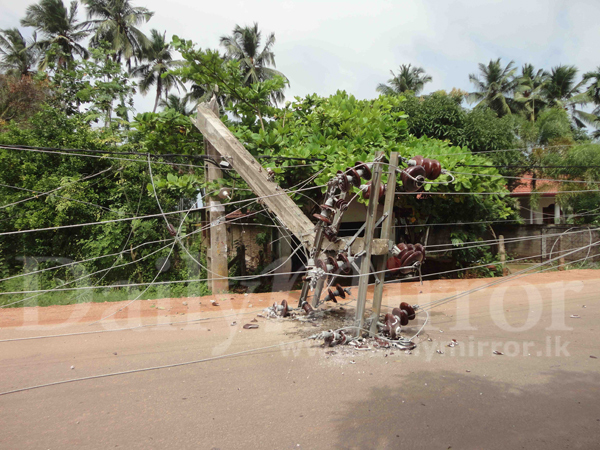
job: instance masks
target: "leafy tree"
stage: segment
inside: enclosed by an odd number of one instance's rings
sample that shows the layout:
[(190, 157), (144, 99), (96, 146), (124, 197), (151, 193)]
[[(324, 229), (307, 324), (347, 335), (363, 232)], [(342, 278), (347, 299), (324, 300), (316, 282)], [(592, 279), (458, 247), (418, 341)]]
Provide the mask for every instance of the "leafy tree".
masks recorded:
[(261, 129), (265, 129), (264, 117), (273, 117), (277, 110), (272, 105), (273, 96), (285, 87), (286, 83), (284, 78), (277, 76), (261, 81), (249, 84), (239, 61), (230, 60), (224, 61), (222, 55), (218, 51), (197, 49), (191, 41), (180, 40), (177, 36), (174, 36), (173, 45), (179, 51), (186, 62), (179, 68), (173, 69), (171, 73), (180, 77), (182, 81), (208, 87), (214, 91), (218, 91), (222, 98), (227, 99), (227, 110), (235, 116), (242, 119), (246, 125), (254, 124), (258, 118)]
[(190, 105), (190, 101), (188, 96), (180, 97), (173, 94), (169, 94), (166, 99), (162, 99), (159, 105), (165, 109), (171, 109), (177, 112), (182, 115), (187, 116), (191, 116), (195, 111), (194, 105)]
[(161, 34), (158, 30), (152, 28), (151, 32), (149, 45), (142, 52), (142, 58), (145, 62), (133, 69), (132, 74), (140, 78), (140, 89), (143, 94), (147, 94), (152, 86), (156, 86), (156, 96), (153, 111), (154, 113), (163, 94), (166, 99), (170, 90), (174, 87), (184, 86), (175, 75), (167, 72), (172, 68), (177, 66), (178, 62), (173, 60), (173, 50), (170, 44), (166, 42), (165, 37), (166, 32)]
[(402, 64), (398, 76), (392, 71), (390, 71), (392, 78), (388, 81), (389, 85), (385, 84), (379, 84), (376, 89), (379, 93), (386, 95), (391, 95), (403, 93), (411, 91), (417, 96), (423, 89), (425, 84), (432, 81), (432, 77), (426, 74), (424, 69), (420, 67), (412, 67), (411, 64), (406, 65)]
[(40, 109), (44, 101), (49, 97), (50, 91), (50, 87), (48, 82), (45, 78), (32, 76), (22, 76), (0, 75), (0, 131), (9, 121), (22, 122), (28, 119)]
[(475, 91), (469, 94), (468, 99), (471, 102), (478, 102), (478, 107), (488, 107), (497, 113), (499, 117), (511, 114), (515, 109), (515, 105), (512, 100), (512, 96), (517, 88), (518, 81), (515, 77), (516, 69), (512, 60), (504, 68), (500, 59), (490, 61), (487, 65), (480, 63), (479, 65), (480, 77), (474, 74), (469, 74), (469, 80), (475, 85)]
[[(268, 80), (278, 77), (283, 78), (289, 86), (289, 81), (281, 72), (276, 70), (275, 55), (272, 49), (275, 43), (275, 34), (271, 33), (267, 37), (263, 47), (261, 48), (262, 33), (258, 28), (258, 24), (256, 22), (251, 26), (240, 27), (238, 24), (234, 29), (231, 36), (222, 36), (220, 39), (221, 46), (225, 49), (227, 58), (238, 62), (244, 78), (244, 84), (247, 86)], [(272, 101), (275, 103), (282, 101), (284, 97), (283, 88), (272, 92)]]
[(31, 75), (39, 57), (39, 48), (35, 47), (36, 34), (28, 43), (17, 28), (0, 30), (0, 54), (2, 58), (0, 62), (0, 70), (6, 74), (24, 76)]
[(515, 139), (513, 121), (511, 117), (498, 118), (494, 112), (488, 109), (482, 109), (466, 110), (459, 105), (462, 97), (450, 95), (443, 91), (438, 91), (420, 98), (413, 95), (407, 95), (403, 107), (408, 116), (406, 120), (410, 133), (417, 137), (423, 136), (443, 140), (447, 140), (453, 145), (467, 147), (474, 152), (512, 148), (518, 145)]
[(150, 46), (149, 40), (138, 27), (150, 20), (154, 13), (143, 7), (134, 7), (129, 0), (82, 0), (87, 9), (88, 20), (86, 24), (95, 30), (90, 44), (98, 47), (104, 41), (109, 42), (115, 52), (115, 59), (119, 61), (123, 58), (130, 67), (131, 59), (140, 60), (144, 49)]
[[(35, 28), (40, 34), (40, 39), (35, 44), (41, 51), (46, 52), (54, 45), (58, 45), (61, 50), (58, 57), (58, 65), (63, 67), (77, 55), (87, 59), (88, 53), (86, 48), (79, 44), (89, 33), (85, 28), (85, 24), (79, 22), (77, 18), (78, 5), (77, 1), (71, 1), (68, 11), (61, 0), (41, 0), (38, 4), (28, 6), (25, 17), (21, 21), (21, 25)], [(55, 57), (58, 53), (54, 52), (49, 55), (44, 55), (40, 62), (43, 69), (49, 64), (48, 56)]]
[(593, 111), (594, 119), (591, 119), (591, 124), (596, 127), (596, 129), (593, 134), (593, 137), (600, 138), (600, 65), (596, 70), (588, 72), (583, 77), (586, 82), (591, 82), (587, 88), (586, 93), (588, 97), (595, 107)]
[(122, 68), (120, 63), (112, 58), (113, 51), (102, 48), (93, 48), (92, 53), (92, 61), (84, 60), (69, 63), (68, 68), (57, 70), (52, 80), (55, 90), (55, 94), (52, 103), (68, 114), (77, 114), (82, 104), (87, 105), (82, 114), (89, 122), (103, 120), (105, 128), (110, 128), (114, 112), (121, 120), (127, 120), (128, 113), (133, 107), (133, 101), (132, 96), (135, 90), (129, 76)]
[(536, 71), (533, 65), (529, 64), (525, 64), (522, 68), (522, 73), (518, 80), (518, 86), (515, 93), (515, 101), (519, 103), (523, 106), (523, 112), (529, 121), (535, 121), (541, 110), (547, 106), (544, 95), (544, 88), (550, 75), (542, 69)]
[(553, 68), (550, 73), (548, 79), (543, 88), (543, 92), (547, 102), (550, 106), (563, 108), (568, 110), (575, 125), (581, 128), (586, 126), (585, 123), (592, 123), (594, 120), (594, 116), (577, 108), (590, 102), (590, 99), (586, 92), (582, 92), (586, 79), (577, 82), (577, 68), (573, 66), (560, 65)]

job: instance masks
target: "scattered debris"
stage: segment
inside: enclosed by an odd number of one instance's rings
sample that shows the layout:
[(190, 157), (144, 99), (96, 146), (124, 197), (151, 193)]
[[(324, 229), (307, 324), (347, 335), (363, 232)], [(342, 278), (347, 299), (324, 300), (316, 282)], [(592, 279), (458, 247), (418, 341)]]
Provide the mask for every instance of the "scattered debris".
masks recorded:
[(245, 329), (255, 329), (259, 328), (259, 325), (255, 324), (253, 324), (249, 323), (251, 324), (246, 324), (242, 327)]
[(252, 322), (258, 322), (256, 318), (252, 320), (250, 321)]
[(238, 323), (235, 321), (234, 321), (230, 324), (230, 326), (234, 326)]
[(599, 358), (593, 355), (590, 355), (590, 358), (594, 359), (598, 359)]
[(185, 301), (181, 304), (184, 306), (188, 306), (188, 302)]
[(458, 346), (459, 344), (455, 339), (451, 339), (453, 340), (447, 345), (447, 347), (451, 347), (452, 348)]
[(160, 306), (156, 308), (159, 310), (164, 310), (167, 308)]
[(438, 349), (437, 351), (436, 349), (436, 353), (440, 354), (444, 354), (444, 352), (443, 351)]
[(580, 316), (575, 314), (574, 314), (569, 317), (571, 318), (580, 318)]
[(504, 353), (496, 350), (492, 352), (494, 353), (492, 354), (499, 355), (504, 355)]
[(73, 370), (76, 368), (73, 366), (71, 366), (70, 369)]
[(219, 306), (219, 303), (214, 300), (211, 300), (212, 307), (213, 306)]
[(251, 304), (249, 304), (248, 307), (251, 308), (254, 306)]

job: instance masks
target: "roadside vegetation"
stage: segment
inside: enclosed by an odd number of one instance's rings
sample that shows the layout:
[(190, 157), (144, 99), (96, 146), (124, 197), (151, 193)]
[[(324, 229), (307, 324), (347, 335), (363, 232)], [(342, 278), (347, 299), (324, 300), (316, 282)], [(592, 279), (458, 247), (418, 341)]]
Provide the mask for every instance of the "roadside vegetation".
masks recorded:
[[(386, 84), (374, 85), (374, 99), (358, 99), (344, 90), (324, 98), (314, 94), (286, 101), (285, 90), (292, 82), (275, 66), (275, 35), (265, 33), (255, 24), (224, 30), (218, 49), (204, 49), (165, 30), (144, 31), (155, 13), (126, 0), (86, 0), (66, 4), (59, 0), (43, 0), (28, 7), (19, 25), (0, 31), (0, 227), (0, 280), (0, 292), (109, 285), (206, 279), (206, 273), (177, 246), (161, 248), (172, 238), (160, 214), (148, 173), (150, 160), (158, 197), (165, 212), (186, 210), (196, 204), (198, 196), (228, 186), (237, 202), (254, 196), (239, 176), (226, 172), (220, 185), (205, 183), (202, 136), (192, 123), (196, 104), (216, 96), (222, 119), (252, 154), (273, 171), (281, 187), (293, 187), (319, 172), (314, 182), (320, 185), (355, 162), (372, 160), (375, 151), (399, 151), (403, 156), (424, 155), (440, 160), (444, 168), (459, 172), (453, 185), (427, 185), (423, 196), (399, 196), (396, 206), (403, 209), (410, 224), (421, 224), (518, 219), (514, 201), (506, 195), (522, 174), (588, 181), (575, 189), (596, 189), (600, 165), (600, 153), (594, 140), (600, 136), (600, 70), (581, 75), (575, 67), (562, 65), (546, 70), (496, 60), (479, 66), (478, 73), (472, 74), (473, 93), (452, 89), (421, 95), (431, 78), (423, 68), (402, 64)], [(52, 292), (31, 300), (36, 305), (131, 299), (144, 287), (105, 290)], [(199, 231), (202, 215), (196, 210), (181, 222), (185, 245), (203, 263), (205, 244)], [(595, 191), (585, 195), (565, 193), (561, 199), (575, 213), (596, 208), (600, 199)], [(170, 286), (170, 295), (201, 295), (209, 292), (204, 281)], [(292, 196), (309, 216), (319, 202), (321, 193), (315, 190)], [(151, 111), (135, 111), (132, 97), (138, 92), (153, 98)], [(27, 277), (11, 277), (80, 260), (90, 261)], [(463, 241), (473, 241), (487, 225), (464, 227)], [(68, 228), (64, 227), (147, 215), (155, 217)], [(0, 304), (8, 304), (26, 297), (19, 294), (0, 296)], [(462, 268), (473, 262), (473, 253), (464, 252), (459, 263)], [(152, 288), (143, 298), (166, 295), (164, 288)], [(252, 218), (258, 224), (271, 224), (269, 217), (258, 214)], [(185, 215), (175, 214), (171, 222), (177, 226)], [(4, 234), (41, 228), (54, 228), (46, 231)], [(449, 195), (456, 193), (496, 193), (492, 195)], [(429, 189), (449, 194), (426, 196)], [(415, 227), (413, 239), (426, 228)], [(578, 221), (597, 222), (596, 215)], [(563, 182), (564, 190), (574, 190), (571, 184)], [(170, 253), (167, 269), (160, 270)], [(256, 205), (242, 209), (251, 214)], [(232, 274), (236, 274), (235, 261), (231, 262)], [(227, 213), (238, 207), (226, 205)]]

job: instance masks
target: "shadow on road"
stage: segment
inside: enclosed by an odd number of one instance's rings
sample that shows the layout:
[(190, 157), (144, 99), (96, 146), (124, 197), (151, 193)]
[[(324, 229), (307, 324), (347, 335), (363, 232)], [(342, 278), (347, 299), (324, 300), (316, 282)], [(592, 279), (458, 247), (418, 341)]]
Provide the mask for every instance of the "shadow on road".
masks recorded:
[(344, 405), (344, 412), (339, 415), (336, 426), (338, 437), (336, 448), (353, 449), (387, 448), (464, 449), (600, 448), (600, 378), (596, 372), (578, 373), (558, 371), (543, 374), (544, 380), (537, 384), (526, 384), (522, 387), (494, 381), (488, 377), (471, 373), (458, 374), (446, 371), (434, 372), (424, 371), (413, 373), (404, 378), (399, 377), (396, 386), (379, 387), (372, 389), (367, 400), (354, 402)]

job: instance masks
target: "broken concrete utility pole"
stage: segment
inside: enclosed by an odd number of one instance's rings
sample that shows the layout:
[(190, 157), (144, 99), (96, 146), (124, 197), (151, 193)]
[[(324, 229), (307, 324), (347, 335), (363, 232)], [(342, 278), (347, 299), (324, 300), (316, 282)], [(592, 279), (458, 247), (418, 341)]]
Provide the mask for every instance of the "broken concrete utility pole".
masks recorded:
[[(229, 291), (228, 273), (227, 244), (227, 230), (224, 222), (225, 210), (218, 197), (212, 196), (208, 196), (208, 217), (211, 225), (209, 230), (210, 244), (208, 248), (207, 263), (209, 271), (207, 275), (210, 280), (209, 285), (213, 294), (222, 293)], [(217, 166), (210, 162), (206, 162), (205, 166), (206, 180), (208, 183), (216, 181), (222, 178), (222, 170)], [(217, 161), (220, 159), (219, 154), (209, 140), (205, 139), (204, 143), (206, 155)], [(207, 107), (213, 112), (218, 115), (218, 106), (214, 95)]]
[(315, 238), (314, 224), (310, 220), (279, 185), (270, 179), (268, 174), (254, 157), (250, 154), (205, 102), (198, 106), (197, 120), (191, 120), (204, 136), (220, 154), (229, 165), (237, 172), (260, 199), (281, 221), (290, 232), (295, 235), (306, 248), (311, 249)]

